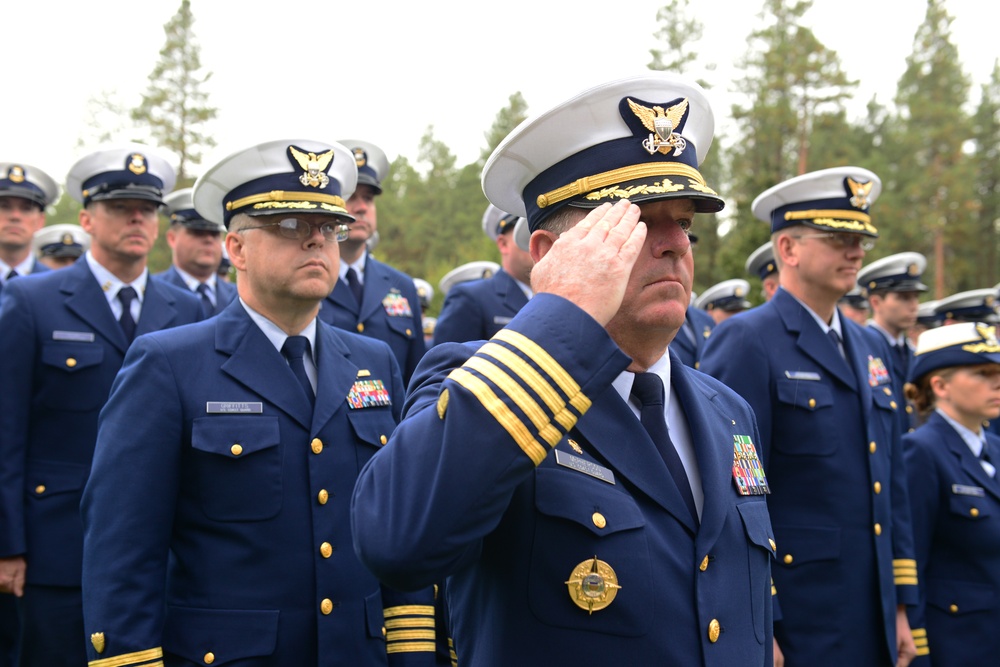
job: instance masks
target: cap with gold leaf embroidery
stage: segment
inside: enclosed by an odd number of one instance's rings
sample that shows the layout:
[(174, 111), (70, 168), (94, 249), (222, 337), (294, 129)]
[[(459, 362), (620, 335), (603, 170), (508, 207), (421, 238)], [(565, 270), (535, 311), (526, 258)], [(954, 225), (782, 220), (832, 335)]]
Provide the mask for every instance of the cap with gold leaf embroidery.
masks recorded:
[(326, 214), (348, 221), (353, 221), (345, 206), (357, 183), (358, 173), (353, 155), (343, 144), (302, 139), (265, 142), (231, 154), (210, 168), (194, 185), (193, 200), (195, 209), (208, 220), (220, 221), (228, 228), (232, 217), (239, 213), (256, 216), (290, 213), (313, 213)]
[(175, 184), (176, 176), (173, 164), (175, 159), (168, 153), (160, 149), (140, 144), (128, 144), (123, 146), (115, 146), (102, 148), (83, 157), (72, 166), (67, 177), (66, 189), (72, 198), (86, 206), (92, 202), (116, 199), (131, 199), (149, 201), (162, 204), (164, 195), (172, 190)]
[(31, 201), (43, 209), (47, 206), (54, 204), (59, 198), (60, 192), (59, 187), (53, 178), (40, 169), (24, 163), (6, 162), (0, 162), (0, 197), (15, 197)]
[(755, 218), (770, 223), (772, 233), (797, 225), (803, 225), (824, 231), (854, 233), (874, 237), (878, 236), (877, 228), (872, 224), (869, 209), (881, 192), (881, 181), (872, 171), (858, 167), (849, 166), (820, 170), (800, 175), (772, 187), (755, 198), (750, 207)]
[(979, 322), (963, 322), (939, 327), (922, 332), (918, 338), (914, 359), (910, 366), (908, 381), (914, 382), (932, 371), (942, 368), (993, 363), (1000, 364), (1000, 344), (997, 339), (997, 326)]
[(349, 149), (354, 156), (358, 172), (358, 185), (368, 185), (374, 188), (376, 194), (382, 194), (382, 183), (388, 176), (390, 169), (390, 164), (384, 151), (370, 142), (350, 139), (338, 141)]
[(635, 203), (674, 198), (692, 199), (698, 212), (716, 212), (724, 208), (724, 201), (707, 183), (698, 168), (707, 155), (714, 134), (714, 116), (703, 89), (692, 80), (667, 72), (653, 72), (598, 85), (519, 125), (496, 148), (483, 169), (482, 185), (487, 198), (499, 209), (528, 219), (531, 232), (555, 212), (567, 206), (587, 209), (626, 198)]

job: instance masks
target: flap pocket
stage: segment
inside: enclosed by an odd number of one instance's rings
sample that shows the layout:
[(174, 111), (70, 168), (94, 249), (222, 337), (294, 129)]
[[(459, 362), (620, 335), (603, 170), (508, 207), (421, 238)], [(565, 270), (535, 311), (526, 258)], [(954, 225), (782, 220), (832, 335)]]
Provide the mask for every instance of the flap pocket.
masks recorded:
[(985, 497), (953, 494), (949, 496), (949, 510), (952, 515), (963, 517), (970, 520), (980, 520), (985, 518), (991, 516), (991, 502)]
[(997, 592), (992, 585), (948, 580), (928, 580), (927, 585), (927, 599), (930, 606), (943, 610), (953, 615), (959, 615), (988, 610), (992, 612), (996, 607)]
[(790, 527), (784, 533), (780, 528), (776, 531), (777, 563), (782, 566), (793, 568), (797, 566), (820, 561), (834, 560), (840, 557), (840, 529), (833, 527)]
[(354, 432), (359, 440), (377, 447), (383, 446), (391, 435), (395, 427), (396, 423), (390, 406), (378, 406), (376, 407), (368, 407), (356, 410), (348, 410), (348, 419)]
[(191, 442), (194, 449), (210, 453), (223, 455), (230, 458), (243, 457), (279, 444), (280, 440), (280, 430), (277, 416), (245, 415), (197, 417), (192, 424)]
[[(899, 403), (892, 391), (892, 387), (888, 384), (884, 384), (872, 388), (873, 402), (877, 408), (889, 411), (894, 411), (898, 409)], [(886, 389), (891, 390), (887, 394)]]
[(26, 472), (25, 483), (30, 495), (40, 498), (66, 493), (81, 491), (88, 477), (88, 467), (79, 465), (56, 462), (29, 460), (26, 466)]
[(163, 635), (163, 647), (166, 652), (173, 653), (197, 664), (206, 664), (205, 656), (211, 652), (213, 665), (223, 665), (239, 659), (272, 655), (276, 647), (279, 610), (220, 610), (179, 607), (167, 607)]
[(833, 397), (829, 386), (825, 383), (813, 381), (804, 381), (785, 379), (778, 379), (776, 385), (778, 401), (810, 411), (814, 411), (833, 406)]
[(41, 357), (42, 363), (49, 367), (58, 368), (68, 373), (77, 373), (85, 369), (102, 364), (104, 356), (104, 346), (98, 343), (87, 343), (56, 341), (47, 341), (42, 344)]
[(765, 500), (740, 503), (737, 507), (742, 519), (748, 537), (751, 542), (763, 548), (770, 554), (774, 553), (772, 546), (774, 542), (773, 533)]
[[(589, 478), (586, 474), (548, 468), (540, 468), (536, 470), (535, 504), (539, 512), (547, 516), (570, 520), (599, 536), (607, 535), (644, 526), (645, 521), (638, 506), (633, 498), (602, 481)], [(602, 520), (595, 520), (595, 514), (601, 514)]]

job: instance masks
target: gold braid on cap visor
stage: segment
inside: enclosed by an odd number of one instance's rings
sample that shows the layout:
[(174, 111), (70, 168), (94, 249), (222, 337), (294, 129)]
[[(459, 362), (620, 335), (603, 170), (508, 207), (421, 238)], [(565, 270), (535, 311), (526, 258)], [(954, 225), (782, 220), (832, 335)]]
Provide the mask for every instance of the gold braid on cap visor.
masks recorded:
[(787, 221), (811, 221), (815, 224), (846, 232), (866, 232), (874, 235), (878, 234), (876, 227), (871, 223), (870, 216), (865, 213), (839, 209), (829, 210), (824, 210), (810, 209), (812, 210), (790, 211), (785, 213), (783, 218)]
[(540, 195), (536, 199), (537, 206), (543, 209), (549, 206), (592, 191), (642, 178), (661, 176), (679, 176), (686, 177), (692, 181), (692, 189), (718, 196), (716, 192), (708, 187), (699, 171), (685, 164), (676, 162), (656, 162), (625, 167), (590, 176), (580, 178), (569, 184)]
[[(346, 212), (346, 203), (340, 196), (315, 193), (280, 191), (271, 191), (264, 193), (245, 197), (226, 203), (226, 211), (233, 211), (248, 206), (253, 205), (255, 209), (262, 210), (270, 208), (290, 208), (313, 209), (320, 208), (340, 213)], [(312, 203), (318, 203), (319, 207)]]

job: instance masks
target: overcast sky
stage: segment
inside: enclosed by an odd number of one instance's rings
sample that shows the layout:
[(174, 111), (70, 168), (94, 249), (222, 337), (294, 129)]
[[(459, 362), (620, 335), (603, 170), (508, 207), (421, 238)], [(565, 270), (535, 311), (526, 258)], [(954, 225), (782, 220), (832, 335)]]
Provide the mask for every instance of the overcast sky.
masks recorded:
[[(401, 154), (415, 162), (420, 138), (431, 124), (436, 138), (449, 146), (462, 165), (474, 161), (485, 144), (484, 134), (512, 93), (520, 91), (536, 113), (600, 82), (645, 71), (654, 42), (656, 11), (666, 0), (595, 1), (505, 0), (493, 3), (382, 0), (378, 2), (340, 1), (191, 0), (203, 66), (213, 74), (208, 90), (220, 116), (210, 127), (224, 155), (261, 141), (290, 138), (369, 140), (383, 147), (391, 159)], [(52, 1), (4, 3), (4, 94), (0, 109), (0, 161), (23, 161), (48, 171), (59, 182), (80, 153), (77, 140), (88, 135), (88, 100), (106, 94), (127, 107), (136, 106), (164, 43), (163, 26), (181, 5), (179, 0)], [(838, 52), (849, 76), (861, 80), (855, 107), (858, 116), (873, 93), (890, 102), (927, 6), (923, 0), (880, 0), (858, 3), (816, 0), (805, 21), (824, 44)], [(734, 64), (745, 55), (747, 34), (760, 25), (758, 0), (696, 0), (692, 4), (706, 32), (696, 48), (703, 62), (717, 65), (708, 77), (718, 125), (726, 126)], [(986, 81), (1000, 52), (994, 11), (978, 0), (946, 0), (953, 22), (953, 38), (976, 92)], [(211, 166), (211, 155), (195, 170)]]

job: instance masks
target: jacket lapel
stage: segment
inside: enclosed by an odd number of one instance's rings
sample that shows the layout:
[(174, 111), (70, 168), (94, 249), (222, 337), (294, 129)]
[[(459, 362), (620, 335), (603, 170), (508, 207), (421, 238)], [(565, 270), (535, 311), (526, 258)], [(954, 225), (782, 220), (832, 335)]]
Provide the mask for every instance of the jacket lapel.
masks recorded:
[(674, 516), (693, 533), (698, 529), (659, 452), (639, 420), (612, 386), (594, 400), (591, 409), (577, 424), (577, 429), (586, 442), (590, 443), (620, 476), (626, 479), (646, 495)]
[(317, 322), (317, 375), (318, 381), (316, 401), (312, 422), (313, 432), (318, 433), (334, 415), (347, 404), (346, 398), (350, 392), (359, 370), (350, 358), (350, 351), (340, 340), (333, 328), (326, 326), (321, 322)]
[(260, 329), (254, 323), (241, 305), (235, 304), (216, 317), (216, 350), (230, 357), (221, 365), (221, 370), (289, 415), (305, 428), (309, 430), (312, 420), (312, 410), (302, 393), (302, 389), (286, 362)]
[(69, 310), (99, 333), (113, 346), (124, 354), (128, 345), (119, 323), (115, 320), (104, 292), (91, 271), (86, 261), (79, 261), (62, 270), (65, 275), (59, 290), (66, 295), (65, 304)]
[(391, 287), (390, 278), (388, 274), (382, 270), (378, 262), (369, 255), (366, 261), (363, 289), (363, 297), (360, 320), (365, 321), (370, 320), (373, 314), (383, 307), (381, 302), (384, 295), (388, 293)]
[(800, 351), (821, 366), (831, 375), (853, 389), (857, 389), (857, 381), (847, 363), (820, 328), (811, 315), (796, 299), (783, 289), (779, 289), (772, 299), (788, 331), (798, 334), (796, 345)]
[(991, 477), (983, 468), (979, 460), (975, 457), (967, 444), (951, 425), (934, 411), (927, 421), (927, 428), (933, 428), (939, 435), (941, 440), (955, 458), (960, 468), (965, 473), (988, 493), (1000, 500), (1000, 483), (995, 477)]
[(493, 278), (497, 293), (504, 305), (512, 315), (516, 314), (527, 304), (528, 300), (526, 296), (514, 279), (508, 274), (501, 269)]
[(349, 288), (342, 280), (338, 279), (335, 284), (334, 288), (322, 305), (323, 308), (331, 308), (330, 302), (352, 314), (357, 316), (359, 312), (359, 306)]
[(169, 327), (174, 321), (177, 315), (175, 307), (176, 300), (174, 296), (156, 283), (158, 282), (148, 277), (139, 319), (136, 326), (136, 335), (157, 331)]

